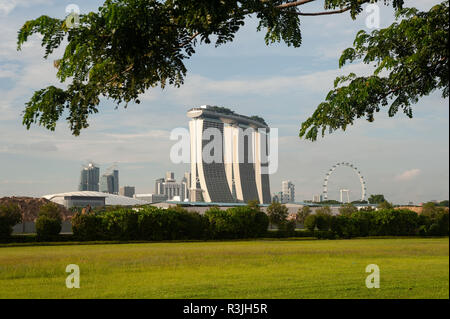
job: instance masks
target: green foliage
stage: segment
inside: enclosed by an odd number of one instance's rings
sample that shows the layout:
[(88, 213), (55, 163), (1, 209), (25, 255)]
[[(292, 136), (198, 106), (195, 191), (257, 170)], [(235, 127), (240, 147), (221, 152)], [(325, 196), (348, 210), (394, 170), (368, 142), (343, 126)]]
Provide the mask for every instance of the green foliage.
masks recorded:
[(325, 205), (338, 205), (343, 204), (339, 201), (335, 200), (325, 200), (321, 202), (320, 203), (320, 204)]
[(105, 233), (102, 222), (103, 221), (101, 216), (93, 214), (82, 214), (79, 212), (73, 216), (71, 221), (73, 234), (75, 239), (80, 240), (92, 241), (97, 240), (101, 240), (105, 238)]
[(19, 206), (14, 204), (2, 204), (0, 207), (0, 239), (6, 239), (10, 237), (13, 231), (14, 226), (22, 221), (22, 214)]
[(363, 210), (357, 211), (350, 215), (339, 215), (331, 217), (331, 230), (338, 238), (346, 238), (370, 236), (410, 236), (414, 235), (429, 236), (437, 236), (448, 235), (448, 212), (443, 212), (432, 219), (429, 216), (421, 215), (407, 209), (383, 209), (375, 211)]
[(389, 201), (384, 201), (382, 202), (378, 205), (379, 210), (380, 209), (392, 209), (393, 207), (392, 203), (387, 202)]
[(259, 204), (259, 200), (252, 200), (248, 201), (247, 205), (250, 209), (258, 211), (260, 210)]
[(297, 220), (300, 224), (304, 224), (306, 219), (311, 213), (311, 208), (308, 206), (303, 206), (301, 209), (300, 207), (297, 213)]
[(339, 213), (342, 215), (349, 216), (358, 211), (358, 210), (353, 204), (349, 203), (342, 205), (339, 209)]
[(250, 116), (250, 119), (254, 120), (261, 123), (265, 125), (267, 125), (266, 121), (261, 117), (256, 115), (252, 115), (254, 116)]
[(203, 216), (196, 212), (191, 212), (181, 207), (173, 207), (164, 209), (149, 206), (136, 209), (122, 209), (92, 214), (76, 214), (72, 219), (72, 226), (75, 238), (79, 240), (147, 240), (151, 241), (174, 240), (210, 239), (239, 238), (249, 238), (262, 237), (266, 234), (268, 226), (268, 218), (265, 213), (248, 206), (242, 207), (236, 207), (223, 211), (215, 207), (211, 208)]
[(371, 204), (379, 204), (386, 201), (386, 200), (383, 194), (379, 194), (375, 195), (370, 195), (369, 199), (368, 197), (368, 202)]
[(449, 94), (449, 2), (447, 0), (432, 8), (427, 12), (420, 12), (414, 8), (401, 9), (397, 14), (397, 21), (387, 28), (376, 30), (369, 35), (363, 30), (358, 32), (353, 48), (349, 48), (344, 51), (339, 62), (340, 68), (349, 62), (362, 61), (366, 64), (375, 65), (375, 69), (372, 75), (359, 77), (354, 73), (336, 78), (333, 89), (327, 94), (325, 102), (321, 103), (311, 117), (302, 124), (299, 136), (316, 141), (318, 134), (324, 135), (339, 129), (344, 130), (358, 118), (364, 117), (370, 122), (374, 122), (374, 113), (379, 112), (381, 108), (389, 106), (388, 113), (391, 118), (401, 109), (408, 117), (412, 117), (412, 107), (421, 97), (426, 96), (436, 90), (442, 91), (442, 97), (446, 98)]
[(325, 231), (329, 230), (332, 216), (328, 214), (324, 213), (321, 213), (316, 211), (316, 218), (315, 220), (317, 229), (320, 231)]
[(430, 202), (424, 204), (422, 208), (422, 212), (420, 216), (422, 226), (421, 233), (423, 235), (438, 236), (449, 235), (449, 212), (447, 208), (441, 207), (434, 203)]
[(103, 224), (103, 228), (109, 239), (116, 240), (133, 240), (138, 239), (138, 218), (139, 216), (137, 212), (129, 209), (119, 209), (121, 210), (107, 212), (102, 214)]
[(269, 218), (270, 223), (275, 225), (279, 228), (281, 228), (283, 224), (287, 221), (287, 218), (289, 214), (288, 208), (284, 205), (278, 202), (272, 202), (267, 209), (267, 214)]
[[(81, 131), (89, 126), (88, 119), (90, 115), (98, 112), (101, 98), (111, 99), (118, 106), (122, 105), (126, 106), (131, 102), (140, 103), (139, 96), (151, 88), (159, 86), (163, 88), (169, 85), (177, 87), (182, 85), (187, 72), (185, 61), (195, 54), (197, 46), (210, 43), (214, 40), (216, 46), (232, 42), (236, 34), (245, 23), (247, 17), (254, 17), (260, 22), (256, 30), (266, 32), (265, 39), (266, 44), (283, 41), (289, 46), (298, 47), (302, 44), (302, 36), (300, 28), (301, 5), (308, 2), (294, 2), (286, 0), (271, 0), (267, 1), (255, 0), (226, 1), (218, 0), (106, 0), (97, 12), (90, 12), (80, 16), (78, 27), (70, 27), (65, 20), (44, 16), (25, 22), (18, 34), (17, 46), (19, 51), (33, 34), (39, 34), (43, 36), (41, 45), (45, 48), (44, 58), (47, 58), (58, 49), (63, 48), (63, 55), (53, 63), (58, 70), (57, 75), (60, 82), (70, 82), (60, 88), (53, 85), (36, 91), (27, 103), (23, 116), (23, 124), (28, 128), (35, 123), (51, 130), (55, 130), (57, 121), (64, 116), (68, 120), (73, 135), (79, 135)], [(362, 10), (362, 5), (370, 0), (324, 0), (325, 13), (330, 14), (336, 9), (349, 12), (353, 20)], [(401, 8), (403, 0), (382, 0), (397, 9)]]
[(368, 201), (364, 200), (354, 200), (356, 201), (352, 201), (351, 204), (355, 205), (358, 204), (368, 204)]
[(340, 214), (342, 215), (334, 216), (332, 217), (330, 223), (330, 230), (338, 236), (338, 237), (343, 238), (349, 238), (354, 237), (359, 235), (359, 228), (356, 224), (355, 220), (350, 217), (351, 216), (344, 214)]
[(37, 220), (35, 224), (37, 236), (38, 240), (53, 240), (57, 237), (61, 230), (62, 216), (61, 217), (60, 207), (54, 203), (50, 202), (40, 207)]
[(403, 235), (413, 235), (416, 233), (418, 226), (418, 221), (419, 221), (417, 213), (406, 209), (402, 210), (392, 209), (384, 209), (377, 211), (374, 215), (374, 232), (378, 235)]
[(62, 219), (61, 210), (60, 206), (55, 203), (51, 202), (45, 204), (40, 207), (38, 217), (43, 217), (43, 216), (60, 221), (61, 223)]
[(445, 207), (449, 207), (449, 200), (445, 200), (440, 202), (439, 201), (438, 206)]
[(266, 234), (269, 222), (269, 219), (266, 214), (258, 210), (253, 209), (248, 206), (244, 207), (238, 207), (230, 208), (225, 211), (218, 208), (212, 208), (207, 211), (205, 215), (209, 222), (211, 235), (213, 239), (238, 238), (250, 238), (261, 237)]
[(310, 215), (308, 216), (307, 216), (304, 223), (304, 227), (308, 230), (310, 231), (314, 231), (316, 228), (316, 215)]
[(35, 225), (36, 229), (37, 237), (39, 241), (49, 241), (56, 240), (61, 230), (61, 221), (58, 220), (53, 218), (50, 218), (46, 216), (40, 216), (36, 221)]

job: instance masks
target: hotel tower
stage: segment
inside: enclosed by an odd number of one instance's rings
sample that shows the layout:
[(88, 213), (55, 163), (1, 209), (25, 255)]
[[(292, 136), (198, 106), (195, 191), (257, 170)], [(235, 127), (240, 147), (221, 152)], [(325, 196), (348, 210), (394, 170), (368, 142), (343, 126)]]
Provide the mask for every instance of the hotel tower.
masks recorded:
[(263, 119), (255, 116), (250, 117), (237, 114), (228, 109), (214, 106), (202, 106), (202, 107), (190, 109), (187, 114), (192, 119), (189, 123), (191, 152), (191, 184), (190, 195), (193, 202), (199, 201), (224, 203), (245, 202), (252, 200), (257, 200), (261, 203), (271, 203), (268, 169), (268, 138), (269, 128)]

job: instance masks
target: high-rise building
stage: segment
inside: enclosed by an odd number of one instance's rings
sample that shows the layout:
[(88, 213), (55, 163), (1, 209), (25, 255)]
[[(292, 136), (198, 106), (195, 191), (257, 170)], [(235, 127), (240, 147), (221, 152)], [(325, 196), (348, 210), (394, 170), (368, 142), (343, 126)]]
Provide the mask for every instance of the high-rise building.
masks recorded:
[(124, 196), (133, 198), (135, 194), (135, 187), (133, 186), (125, 186), (120, 188), (119, 193), (122, 196)]
[(317, 202), (318, 203), (323, 201), (323, 195), (321, 194), (317, 195), (314, 195), (312, 200), (313, 202)]
[(165, 181), (168, 182), (175, 182), (175, 177), (174, 172), (166, 172), (166, 176)]
[(167, 198), (167, 200), (172, 200), (176, 197), (183, 201), (189, 197), (186, 196), (187, 192), (188, 186), (186, 182), (176, 183), (175, 176), (173, 172), (167, 172), (165, 178), (160, 178), (155, 181), (155, 195), (165, 195)]
[(83, 167), (81, 172), (80, 177), (79, 191), (99, 191), (99, 181), (100, 169), (93, 164), (94, 163), (89, 163), (89, 164)]
[(295, 202), (295, 185), (290, 181), (282, 181), (282, 190), (283, 198), (282, 202), (292, 203)]
[(186, 172), (182, 180), (182, 184), (184, 184), (184, 193), (183, 195), (184, 199), (190, 201), (190, 197), (191, 181), (191, 174), (188, 172)]
[[(190, 197), (191, 201), (220, 202), (247, 202), (251, 200), (257, 200), (261, 203), (270, 203), (271, 199), (267, 161), (261, 160), (268, 155), (268, 134), (269, 127), (260, 117), (249, 117), (237, 114), (230, 110), (225, 108), (210, 106), (190, 109), (187, 114), (192, 119), (189, 123), (191, 143), (191, 188)], [(219, 149), (209, 147), (212, 141), (215, 145), (219, 145)], [(205, 159), (205, 152), (215, 159)]]
[(165, 179), (163, 178), (158, 178), (160, 179), (156, 179), (155, 184), (155, 191), (154, 193), (158, 195), (164, 194), (163, 193), (163, 186), (162, 188), (164, 181), (165, 183)]
[(106, 193), (115, 194), (119, 194), (119, 172), (118, 170), (114, 170), (111, 172), (109, 172), (102, 175), (100, 181), (100, 191)]

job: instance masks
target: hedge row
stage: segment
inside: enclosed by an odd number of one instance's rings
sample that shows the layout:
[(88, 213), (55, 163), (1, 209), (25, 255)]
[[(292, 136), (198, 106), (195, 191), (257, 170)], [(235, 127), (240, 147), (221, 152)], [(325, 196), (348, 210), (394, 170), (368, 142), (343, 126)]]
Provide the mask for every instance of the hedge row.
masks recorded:
[(72, 228), (75, 240), (143, 240), (158, 241), (163, 240), (216, 239), (231, 239), (264, 237), (268, 227), (268, 217), (264, 213), (246, 206), (230, 208), (225, 211), (213, 207), (203, 215), (196, 212), (191, 212), (179, 207), (164, 209), (153, 207), (147, 207), (136, 210), (130, 209), (122, 209), (96, 214), (85, 214), (77, 213), (72, 220)]
[(348, 216), (346, 215), (340, 215), (334, 216), (322, 214), (311, 215), (306, 218), (305, 223), (305, 227), (311, 231), (318, 230), (324, 232), (314, 234), (319, 238), (346, 238), (372, 236), (409, 236), (413, 235), (430, 236), (444, 236), (449, 234), (449, 215), (448, 211), (443, 211), (438, 213), (433, 216), (420, 215), (410, 210), (385, 209), (376, 211), (357, 211)]

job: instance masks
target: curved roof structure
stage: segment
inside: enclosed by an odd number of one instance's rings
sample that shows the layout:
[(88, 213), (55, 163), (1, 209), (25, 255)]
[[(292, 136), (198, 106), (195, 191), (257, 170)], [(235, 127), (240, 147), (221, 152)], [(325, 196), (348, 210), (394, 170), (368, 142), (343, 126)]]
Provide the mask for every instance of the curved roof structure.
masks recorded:
[(69, 192), (56, 194), (46, 195), (42, 197), (46, 199), (54, 202), (59, 204), (63, 203), (65, 197), (73, 196), (86, 197), (105, 197), (105, 204), (109, 206), (126, 206), (145, 205), (149, 202), (128, 197), (118, 195), (99, 192), (91, 191), (77, 191), (75, 192)]
[(232, 111), (224, 108), (220, 108), (207, 105), (204, 106), (193, 108), (188, 111), (187, 115), (192, 118), (206, 117), (207, 118), (215, 118), (225, 123), (232, 124), (236, 124), (238, 123), (250, 126), (254, 128), (262, 128), (269, 129), (269, 126), (257, 119), (235, 113)]

